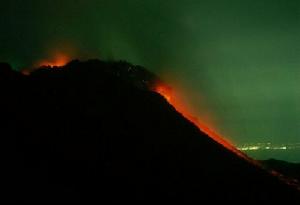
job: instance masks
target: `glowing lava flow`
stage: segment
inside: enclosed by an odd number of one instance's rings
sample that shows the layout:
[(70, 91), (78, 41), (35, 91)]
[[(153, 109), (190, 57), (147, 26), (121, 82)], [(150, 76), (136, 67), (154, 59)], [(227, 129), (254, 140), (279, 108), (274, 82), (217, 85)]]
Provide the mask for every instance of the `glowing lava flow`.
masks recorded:
[(155, 91), (165, 97), (166, 100), (179, 112), (186, 118), (199, 128), (200, 130), (206, 134), (212, 139), (226, 148), (236, 154), (242, 158), (252, 162), (253, 164), (255, 160), (253, 160), (246, 155), (240, 151), (229, 142), (227, 141), (204, 123), (202, 122), (197, 118), (192, 115), (189, 110), (181, 101), (179, 97), (172, 92), (171, 88), (165, 85), (161, 84), (157, 84), (155, 87), (154, 91)]

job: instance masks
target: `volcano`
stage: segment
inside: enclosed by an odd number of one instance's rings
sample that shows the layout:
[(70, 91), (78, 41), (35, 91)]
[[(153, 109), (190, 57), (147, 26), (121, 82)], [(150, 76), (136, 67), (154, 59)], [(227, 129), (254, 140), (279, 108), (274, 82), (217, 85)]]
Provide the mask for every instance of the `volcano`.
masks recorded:
[(171, 105), (165, 97), (155, 91), (155, 86), (162, 81), (142, 67), (122, 61), (118, 62), (106, 62), (98, 60), (74, 61), (55, 69), (51, 66), (44, 66), (27, 75), (14, 71), (5, 63), (0, 63), (0, 111), (1, 115), (0, 132), (4, 152), (3, 171), (1, 183), (3, 196), (0, 202), (55, 203), (60, 202), (83, 203), (88, 202), (119, 203), (134, 202), (147, 203), (212, 203), (216, 202), (245, 203), (271, 203), (300, 204), (300, 193), (296, 188), (284, 182), (256, 164), (210, 137)]

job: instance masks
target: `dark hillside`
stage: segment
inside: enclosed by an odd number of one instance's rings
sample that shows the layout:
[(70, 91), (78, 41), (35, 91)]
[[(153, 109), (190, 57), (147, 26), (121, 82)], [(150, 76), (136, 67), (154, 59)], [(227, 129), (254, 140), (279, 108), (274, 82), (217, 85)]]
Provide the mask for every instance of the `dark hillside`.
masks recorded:
[(6, 202), (86, 202), (90, 201), (105, 202), (150, 202), (155, 203), (194, 202), (200, 203), (208, 200), (213, 203), (218, 201), (240, 203), (261, 203), (281, 202), (287, 204), (300, 204), (300, 196), (297, 190), (285, 184), (261, 169), (240, 158), (202, 133), (179, 113), (160, 95), (150, 90), (157, 78), (143, 68), (123, 62), (106, 62), (94, 60), (85, 62), (74, 61), (61, 68), (44, 67), (26, 76), (11, 70), (8, 64), (0, 64), (0, 116), (1, 120), (0, 133), (4, 159), (2, 166), (4, 173), (1, 185), (4, 190), (2, 200)]

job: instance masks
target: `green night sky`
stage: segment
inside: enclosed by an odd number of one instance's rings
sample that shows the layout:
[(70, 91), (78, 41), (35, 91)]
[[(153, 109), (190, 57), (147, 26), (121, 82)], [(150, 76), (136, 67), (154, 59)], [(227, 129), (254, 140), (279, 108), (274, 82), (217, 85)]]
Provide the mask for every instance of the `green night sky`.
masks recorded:
[(48, 58), (51, 52), (56, 51), (68, 53), (75, 58), (123, 59), (133, 63), (142, 65), (165, 78), (167, 82), (175, 81), (189, 93), (187, 100), (195, 107), (199, 115), (209, 113), (213, 116), (213, 123), (219, 132), (237, 145), (257, 142), (290, 143), (300, 142), (300, 1), (295, 0), (170, 0), (32, 0), (9, 0), (0, 4), (0, 61), (10, 62), (15, 69), (30, 67), (38, 60)]

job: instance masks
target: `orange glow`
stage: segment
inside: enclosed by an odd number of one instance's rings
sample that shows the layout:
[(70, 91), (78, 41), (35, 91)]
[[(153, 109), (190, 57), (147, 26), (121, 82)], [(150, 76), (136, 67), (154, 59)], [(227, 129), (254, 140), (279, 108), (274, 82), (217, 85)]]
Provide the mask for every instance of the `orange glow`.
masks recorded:
[(240, 157), (245, 159), (248, 161), (254, 162), (255, 161), (249, 158), (249, 157), (240, 151), (234, 146), (217, 133), (211, 128), (203, 122), (196, 117), (191, 114), (191, 109), (184, 105), (183, 101), (179, 94), (174, 92), (171, 88), (163, 84), (159, 83), (155, 86), (154, 91), (160, 94), (165, 97), (165, 98), (173, 107), (187, 119), (193, 123), (196, 126), (203, 132), (209, 136), (212, 139), (223, 146), (224, 147), (236, 154)]
[(31, 71), (26, 69), (23, 69), (21, 72), (22, 74), (27, 76), (31, 74)]
[(42, 60), (36, 63), (37, 68), (38, 67), (45, 66), (49, 66), (53, 68), (54, 68), (58, 67), (63, 66), (68, 63), (71, 59), (70, 57), (65, 54), (58, 52), (54, 54), (52, 58), (45, 60), (47, 59), (43, 60)]

